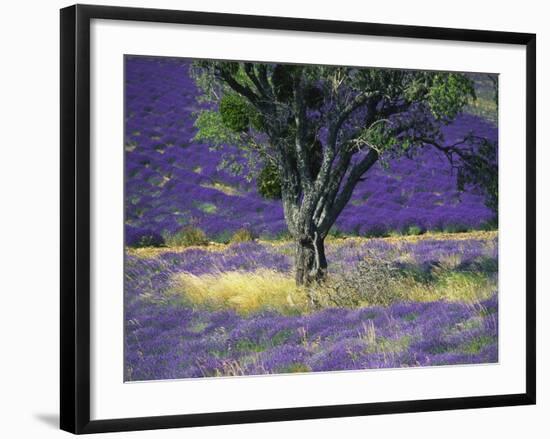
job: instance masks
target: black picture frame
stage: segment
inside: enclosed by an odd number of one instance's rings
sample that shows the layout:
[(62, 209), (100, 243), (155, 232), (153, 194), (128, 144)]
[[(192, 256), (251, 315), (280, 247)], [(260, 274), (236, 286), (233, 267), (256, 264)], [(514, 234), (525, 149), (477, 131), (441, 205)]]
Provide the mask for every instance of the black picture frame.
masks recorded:
[[(75, 434), (276, 421), (412, 412), (418, 412), (536, 404), (535, 278), (536, 236), (535, 226), (536, 92), (536, 38), (535, 34), (349, 22), (306, 19), (103, 6), (75, 5), (61, 10), (61, 61), (60, 65), (61, 95), (61, 273), (61, 348), (60, 427)], [(209, 413), (117, 419), (90, 420), (90, 137), (90, 23), (92, 19), (121, 20), (296, 31), (456, 41), (511, 44), (526, 46), (526, 141), (527, 167), (526, 294), (526, 393), (390, 402)]]

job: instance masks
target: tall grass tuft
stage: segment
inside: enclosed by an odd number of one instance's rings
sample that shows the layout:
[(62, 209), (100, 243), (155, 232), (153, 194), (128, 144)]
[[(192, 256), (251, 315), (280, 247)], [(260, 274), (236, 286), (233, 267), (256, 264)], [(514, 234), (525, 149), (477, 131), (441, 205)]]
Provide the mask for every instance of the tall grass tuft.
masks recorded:
[(249, 242), (254, 240), (255, 238), (254, 234), (248, 229), (244, 228), (242, 228), (238, 230), (231, 236), (230, 243), (236, 243)]
[(181, 246), (206, 246), (209, 242), (205, 233), (199, 228), (192, 226), (186, 226), (178, 232), (172, 235), (165, 236), (165, 241), (167, 245), (172, 247)]
[(242, 315), (263, 311), (274, 311), (289, 315), (305, 312), (307, 307), (307, 301), (305, 293), (302, 289), (296, 287), (294, 279), (291, 275), (265, 269), (261, 269), (253, 272), (234, 271), (197, 275), (182, 272), (174, 276), (171, 294), (188, 304), (213, 310), (224, 310), (231, 309)]

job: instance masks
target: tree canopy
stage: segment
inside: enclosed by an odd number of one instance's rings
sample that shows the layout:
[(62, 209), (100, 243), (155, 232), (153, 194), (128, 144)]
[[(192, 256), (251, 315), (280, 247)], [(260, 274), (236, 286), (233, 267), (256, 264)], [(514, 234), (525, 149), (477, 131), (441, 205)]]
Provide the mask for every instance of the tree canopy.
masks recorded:
[[(289, 232), (299, 241), (308, 242), (323, 239), (349, 200), (356, 185), (377, 161), (401, 155), (413, 156), (418, 149), (428, 144), (443, 152), (452, 164), (461, 169), (461, 183), (478, 183), (494, 190), (494, 180), (479, 178), (494, 166), (495, 146), (471, 133), (451, 145), (445, 143), (441, 128), (453, 121), (467, 103), (476, 97), (473, 82), (468, 76), (460, 73), (312, 65), (273, 64), (244, 62), (196, 61), (192, 67), (192, 74), (201, 90), (204, 108), (196, 118), (197, 139), (219, 147), (230, 144), (239, 146), (254, 170), (258, 162), (268, 185), (262, 188), (268, 196), (281, 196)], [(235, 171), (241, 170), (229, 156), (224, 163)]]

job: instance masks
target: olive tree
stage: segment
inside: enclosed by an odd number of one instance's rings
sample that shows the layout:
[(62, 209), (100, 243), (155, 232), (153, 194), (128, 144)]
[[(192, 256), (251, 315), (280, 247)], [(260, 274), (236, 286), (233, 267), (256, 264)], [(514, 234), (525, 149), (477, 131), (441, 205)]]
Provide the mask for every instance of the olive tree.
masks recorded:
[[(441, 127), (451, 122), (475, 95), (473, 83), (466, 75), (454, 73), (312, 65), (297, 65), (242, 62), (196, 61), (192, 67), (192, 76), (202, 92), (200, 99), (204, 104), (196, 119), (197, 139), (212, 145), (238, 145), (251, 162), (259, 163), (280, 181), (280, 192), (287, 228), (295, 243), (295, 271), (297, 285), (321, 281), (326, 277), (327, 267), (324, 244), (327, 234), (350, 199), (356, 186), (377, 161), (402, 154), (414, 157), (415, 151), (428, 144), (442, 151), (453, 164), (463, 168), (466, 179), (475, 180), (478, 170), (489, 165), (490, 157), (479, 156), (480, 145), (490, 144), (470, 134), (460, 141), (448, 146), (443, 139)], [(238, 166), (226, 157), (225, 162), (230, 166)]]

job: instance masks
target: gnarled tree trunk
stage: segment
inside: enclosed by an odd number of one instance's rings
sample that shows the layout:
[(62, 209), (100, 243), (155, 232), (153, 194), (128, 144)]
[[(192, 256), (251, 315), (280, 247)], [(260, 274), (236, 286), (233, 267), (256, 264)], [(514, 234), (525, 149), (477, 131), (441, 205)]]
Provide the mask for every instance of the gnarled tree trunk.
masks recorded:
[(319, 283), (325, 280), (327, 272), (327, 263), (324, 246), (324, 237), (315, 234), (312, 236), (302, 236), (296, 240), (295, 261), (296, 281), (297, 285), (301, 285), (308, 286), (314, 283)]

